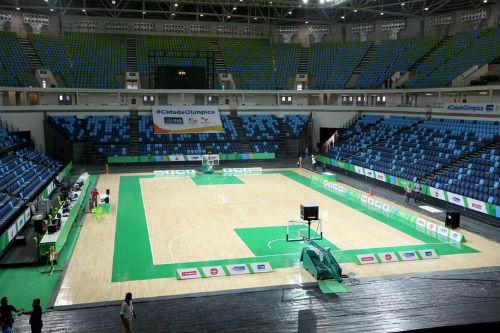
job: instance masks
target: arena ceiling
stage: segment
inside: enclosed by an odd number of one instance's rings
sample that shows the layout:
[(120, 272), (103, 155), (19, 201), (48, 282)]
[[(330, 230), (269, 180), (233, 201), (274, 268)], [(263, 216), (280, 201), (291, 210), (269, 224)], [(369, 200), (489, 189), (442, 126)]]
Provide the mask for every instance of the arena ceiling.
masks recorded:
[(208, 21), (287, 24), (307, 23), (365, 22), (370, 20), (418, 17), (446, 13), (457, 10), (472, 9), (493, 4), (496, 0), (195, 0), (18, 0), (0, 0), (0, 10), (18, 10), (32, 13), (89, 16), (102, 16), (107, 17), (156, 19)]

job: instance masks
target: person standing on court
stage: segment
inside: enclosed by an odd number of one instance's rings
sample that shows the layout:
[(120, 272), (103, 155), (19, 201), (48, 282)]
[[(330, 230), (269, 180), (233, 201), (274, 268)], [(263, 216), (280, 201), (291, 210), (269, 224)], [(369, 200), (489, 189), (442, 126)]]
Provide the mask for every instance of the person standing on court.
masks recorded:
[(409, 184), (408, 183), (405, 187), (405, 191), (406, 203), (408, 203), (410, 199), (411, 193), (411, 188)]
[(92, 203), (92, 208), (96, 208), (98, 205), (99, 191), (98, 193), (97, 188), (94, 188), (91, 193)]
[(316, 171), (316, 157), (313, 153), (311, 156), (312, 166), (313, 171)]
[(132, 320), (137, 317), (133, 307), (132, 300), (132, 295), (129, 291), (129, 293), (127, 293), (123, 302), (121, 306), (120, 314), (125, 333), (128, 333), (133, 332), (132, 329)]
[(33, 301), (32, 305), (33, 307), (32, 311), (24, 312), (21, 314), (30, 315), (29, 323), (31, 327), (31, 332), (34, 333), (41, 333), (42, 327), (43, 327), (42, 316), (42, 309), (40, 305), (40, 299), (36, 297)]
[(12, 312), (20, 312), (24, 310), (20, 309), (17, 309), (13, 306), (8, 304), (8, 299), (7, 297), (3, 297), (0, 301), (0, 317), (7, 327), (12, 328), (14, 322), (14, 318)]
[(415, 203), (421, 202), (420, 201), (421, 185), (419, 180), (417, 180), (414, 190), (415, 194)]

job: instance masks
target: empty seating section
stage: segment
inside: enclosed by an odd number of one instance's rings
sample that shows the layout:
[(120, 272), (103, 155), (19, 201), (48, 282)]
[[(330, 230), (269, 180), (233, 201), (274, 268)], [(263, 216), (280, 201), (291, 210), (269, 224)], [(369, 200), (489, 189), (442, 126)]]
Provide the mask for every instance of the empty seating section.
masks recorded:
[(26, 202), (34, 199), (35, 195), (47, 185), (50, 180), (62, 166), (60, 162), (49, 157), (32, 149), (24, 148), (0, 158), (0, 233), (12, 223), (11, 218), (16, 217), (21, 208)]
[[(146, 35), (137, 37), (137, 59), (138, 69), (141, 75), (148, 75), (150, 71), (149, 64), (155, 64), (159, 66), (184, 66), (207, 67), (206, 58), (188, 52), (205, 51), (210, 50), (209, 39), (185, 36), (152, 36)], [(186, 51), (185, 55), (176, 51)], [(162, 57), (162, 52), (154, 52), (156, 51), (166, 51)]]
[(309, 120), (310, 115), (285, 115), (283, 118), (283, 122), (285, 123), (287, 131), (285, 134), (286, 137), (295, 138), (299, 137), (299, 135), (304, 131), (305, 127)]
[(25, 76), (26, 72), (30, 71), (32, 68), (31, 64), (24, 53), (21, 45), (16, 34), (8, 32), (4, 32), (0, 31), (0, 86), (28, 86), (29, 84)]
[(25, 141), (14, 134), (10, 133), (4, 128), (0, 128), (0, 153), (10, 150), (20, 145)]
[[(426, 181), (427, 184), (433, 187), (493, 204), (500, 205), (500, 144), (496, 144), (494, 147), (480, 150), (469, 158), (459, 164), (454, 166)], [(487, 142), (492, 141), (492, 137), (496, 138), (500, 137), (500, 122), (476, 122), (471, 126), (470, 121), (453, 125), (462, 125), (462, 128), (470, 128), (476, 132), (483, 142)]]
[(116, 75), (124, 75), (126, 71), (126, 40), (125, 36), (93, 33), (69, 33), (64, 36), (71, 56), (73, 64), (72, 75), (73, 73), (74, 86), (84, 88), (120, 88), (115, 78)]
[(343, 89), (352, 75), (355, 69), (361, 61), (370, 46), (370, 43), (362, 43), (354, 42), (352, 43), (326, 43), (316, 44), (311, 47), (308, 72), (310, 76), (310, 88), (315, 89)]
[(461, 53), (466, 49), (473, 46), (481, 34), (478, 30), (469, 32), (459, 33), (449, 39), (427, 59), (419, 64), (415, 70), (414, 76), (410, 82), (410, 87), (417, 88), (440, 86), (445, 86), (457, 76), (467, 69), (467, 67), (450, 80), (450, 76), (445, 73), (451, 68), (451, 62), (455, 59), (462, 59)]
[(50, 116), (48, 121), (56, 126), (56, 128), (60, 129), (62, 133), (72, 141), (82, 141), (85, 136), (85, 130), (84, 125), (82, 120), (74, 116)]
[[(128, 35), (71, 32), (62, 36), (32, 35), (28, 36), (43, 65), (57, 75), (61, 75), (68, 86), (83, 88), (123, 88), (121, 81), (117, 76), (123, 76), (127, 70), (127, 40), (136, 38), (137, 58), (137, 69), (143, 77), (147, 77), (152, 67), (164, 65), (207, 67), (206, 59), (199, 51), (212, 52), (212, 43), (218, 43), (228, 72), (234, 75), (238, 87), (242, 89), (267, 90), (272, 89), (289, 89), (293, 87), (293, 78), (298, 72), (298, 65), (301, 46), (297, 44), (271, 43), (268, 39), (216, 38), (184, 36)], [(494, 61), (500, 57), (500, 27), (479, 31), (462, 32), (450, 37), (434, 36), (430, 37), (381, 41), (378, 48), (361, 72), (355, 86), (359, 89), (381, 88), (384, 80), (396, 72), (406, 72), (412, 67), (411, 78), (406, 85), (411, 88), (440, 87), (448, 85), (461, 74), (475, 65), (483, 65)], [(343, 89), (371, 45), (368, 41), (342, 43), (317, 43), (310, 47), (308, 69), (310, 89)], [(33, 68), (16, 34), (8, 32), (0, 32), (0, 86), (29, 86), (27, 72), (32, 72)]]
[(68, 47), (63, 37), (43, 35), (31, 34), (29, 38), (35, 50), (46, 68), (51, 70), (53, 74), (60, 74), (64, 79), (68, 86), (74, 86), (74, 81), (72, 75), (73, 66)]
[(91, 138), (95, 141), (100, 143), (123, 142), (130, 141), (130, 131), (129, 116), (89, 116), (87, 119), (87, 130)]
[[(197, 155), (211, 153), (222, 153), (276, 152), (279, 147), (280, 136), (295, 138), (299, 137), (305, 129), (310, 117), (309, 115), (285, 115), (283, 119), (284, 133), (280, 133), (280, 121), (275, 115), (244, 115), (240, 117), (246, 139), (249, 144), (251, 151), (244, 151), (240, 139), (232, 118), (227, 115), (221, 115), (221, 119), (225, 132), (221, 133), (167, 134), (155, 134), (153, 130), (153, 121), (151, 115), (140, 115), (138, 122), (138, 134), (137, 141), (140, 155), (170, 155), (174, 154)], [(116, 156), (129, 155), (131, 143), (130, 130), (130, 116), (89, 116), (80, 120), (74, 116), (49, 116), (49, 121), (58, 131), (72, 141), (83, 141), (89, 139), (97, 144), (97, 153), (106, 156)]]
[(363, 89), (374, 89), (381, 88), (385, 80), (397, 72), (405, 72), (437, 44), (442, 37), (432, 36), (434, 37), (396, 40), (385, 40), (381, 42), (372, 59), (361, 72), (359, 79), (356, 84), (356, 88)]
[(280, 133), (277, 117), (273, 115), (242, 115), (240, 117), (246, 137), (250, 144), (252, 151), (262, 153), (272, 153), (276, 152), (279, 146), (278, 142)]
[(262, 39), (248, 39), (227, 38), (219, 40), (219, 44), (228, 72), (236, 75), (241, 81), (241, 89), (265, 90), (274, 89), (285, 89), (287, 78), (292, 78), (297, 74), (300, 46), (295, 44), (271, 44), (268, 40)]
[(355, 153), (360, 149), (366, 148), (367, 144), (372, 144), (374, 143), (364, 139), (365, 133), (371, 127), (382, 122), (383, 118), (382, 116), (366, 115), (361, 118), (342, 135), (343, 139), (340, 144), (336, 144), (335, 146), (328, 154), (331, 158), (339, 160), (351, 155)]
[[(496, 144), (493, 148), (483, 148), (496, 142), (500, 139), (500, 122), (448, 119), (432, 119), (424, 121), (422, 119), (407, 117), (392, 117), (384, 119), (378, 116), (364, 116), (343, 134), (344, 140), (329, 153), (330, 157), (348, 162), (352, 164), (406, 179), (415, 180), (420, 179), (430, 186), (493, 204), (500, 204), (500, 144)], [(456, 161), (462, 161), (455, 166)]]

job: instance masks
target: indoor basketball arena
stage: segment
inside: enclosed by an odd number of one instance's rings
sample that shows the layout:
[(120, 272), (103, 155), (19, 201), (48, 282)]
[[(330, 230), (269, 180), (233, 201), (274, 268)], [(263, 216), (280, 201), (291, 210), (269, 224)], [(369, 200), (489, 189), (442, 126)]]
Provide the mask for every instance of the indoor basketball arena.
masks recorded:
[(500, 326), (500, 1), (491, 0), (0, 0), (0, 329), (4, 332), (497, 332)]

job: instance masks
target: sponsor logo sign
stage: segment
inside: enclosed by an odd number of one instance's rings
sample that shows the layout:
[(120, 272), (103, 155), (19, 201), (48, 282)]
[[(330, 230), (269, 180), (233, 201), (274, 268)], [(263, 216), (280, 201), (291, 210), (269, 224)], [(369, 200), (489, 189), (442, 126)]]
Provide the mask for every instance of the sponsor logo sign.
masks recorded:
[(31, 217), (31, 210), (29, 207), (25, 210), (24, 215), (25, 222), (29, 221)]
[(219, 277), (224, 276), (226, 275), (222, 266), (210, 266), (208, 267), (202, 267), (202, 271), (203, 271), (205, 277), (209, 278), (214, 277)]
[(16, 219), (17, 230), (21, 230), (25, 223), (24, 214), (20, 215), (22, 216), (19, 216), (17, 220)]
[(368, 197), (366, 195), (362, 195), (361, 198), (361, 202), (366, 203), (368, 202)]
[(359, 174), (364, 175), (364, 169), (362, 167), (356, 166), (355, 167), (355, 172)]
[(455, 193), (448, 192), (448, 201), (451, 203), (464, 207), (464, 198), (462, 195), (454, 194)]
[(200, 161), (202, 160), (202, 156), (200, 155), (186, 155), (186, 159), (189, 161)]
[(390, 212), (391, 208), (389, 205), (384, 203), (382, 206), (382, 210), (386, 212)]
[(423, 249), (425, 250), (420, 250), (418, 251), (422, 259), (426, 260), (429, 259), (436, 259), (439, 257), (438, 255), (434, 249)]
[(475, 199), (469, 198), (467, 198), (467, 203), (468, 201), (469, 208), (483, 213), (487, 213), (486, 204), (483, 202)]
[(427, 231), (428, 230), (432, 232), (436, 232), (437, 230), (437, 225), (431, 222), (427, 221), (426, 224)]
[(436, 188), (431, 187), (429, 188), (431, 196), (438, 199), (442, 200), (446, 200), (444, 191), (440, 189), (436, 189)]
[(177, 269), (177, 273), (179, 277), (179, 279), (183, 280), (188, 279), (194, 279), (201, 278), (201, 275), (198, 269), (196, 268), (187, 268), (183, 269)]
[(262, 262), (260, 263), (254, 263), (250, 264), (251, 267), (254, 273), (261, 273), (272, 272), (273, 270), (269, 262)]
[(375, 178), (375, 174), (373, 170), (368, 169), (364, 169), (365, 172), (364, 172), (366, 176), (371, 178)]
[(236, 264), (234, 265), (226, 265), (226, 267), (230, 275), (238, 275), (249, 274), (250, 272), (248, 268), (245, 264)]
[(372, 198), (368, 198), (368, 204), (373, 205), (375, 204), (375, 200)]
[(385, 263), (388, 262), (395, 262), (400, 261), (394, 252), (384, 252), (382, 253), (378, 253), (377, 256), (379, 257), (380, 261)]
[(17, 233), (16, 224), (12, 224), (11, 227), (8, 228), (7, 233), (9, 243), (12, 239), (14, 239)]
[(437, 231), (439, 235), (446, 237), (448, 237), (449, 231), (449, 229), (445, 227), (441, 226), (438, 226), (438, 227)]
[(452, 241), (457, 242), (461, 242), (463, 238), (463, 235), (460, 233), (450, 230), (449, 237)]
[(357, 255), (358, 261), (361, 265), (370, 264), (374, 264), (378, 263), (376, 258), (374, 254), (364, 254), (362, 255)]
[(402, 251), (398, 252), (399, 256), (400, 256), (401, 260), (406, 261), (408, 261), (419, 260), (419, 259), (416, 252), (414, 251)]
[(478, 103), (470, 104), (472, 103), (448, 103), (444, 105), (445, 111), (454, 112), (500, 112), (500, 105), (496, 104)]
[(376, 200), (374, 204), (375, 207), (379, 209), (381, 209), (383, 204), (380, 201)]
[(416, 224), (418, 226), (424, 228), (426, 227), (426, 221), (423, 219), (419, 217), (417, 217)]
[(219, 113), (218, 105), (210, 105), (208, 106), (153, 106), (152, 110), (154, 133), (159, 134), (199, 133), (220, 133), (224, 131)]
[(375, 175), (375, 177), (377, 180), (384, 181), (385, 183), (386, 179), (385, 174), (380, 172), (377, 172), (376, 170)]

